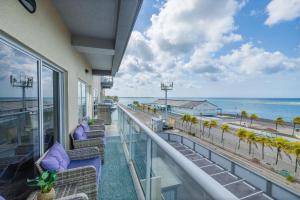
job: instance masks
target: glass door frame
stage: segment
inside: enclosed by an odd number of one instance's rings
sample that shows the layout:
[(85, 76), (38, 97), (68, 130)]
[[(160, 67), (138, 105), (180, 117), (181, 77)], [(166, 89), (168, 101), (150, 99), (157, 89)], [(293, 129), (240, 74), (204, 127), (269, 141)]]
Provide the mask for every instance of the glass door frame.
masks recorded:
[(41, 156), (44, 152), (45, 154), (44, 143), (44, 122), (43, 107), (44, 109), (43, 100), (43, 86), (42, 82), (43, 80), (42, 71), (43, 67), (45, 67), (58, 73), (58, 125), (58, 136), (60, 140), (60, 141), (64, 146), (65, 140), (65, 139), (62, 133), (63, 133), (65, 129), (63, 121), (64, 121), (64, 114), (63, 110), (64, 106), (64, 72), (59, 68), (55, 65), (50, 62), (45, 60), (41, 60), (41, 62), (39, 62), (38, 72), (39, 82), (39, 111), (40, 125), (39, 129), (40, 133), (40, 150)]

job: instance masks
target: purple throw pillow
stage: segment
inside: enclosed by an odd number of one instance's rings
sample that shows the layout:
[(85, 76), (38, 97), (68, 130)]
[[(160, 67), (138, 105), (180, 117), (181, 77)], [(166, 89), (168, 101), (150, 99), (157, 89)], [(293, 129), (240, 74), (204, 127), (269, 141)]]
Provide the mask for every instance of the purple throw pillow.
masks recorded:
[(81, 123), (81, 125), (83, 128), (85, 132), (90, 131), (90, 129), (89, 125), (85, 123)]
[(73, 135), (73, 136), (75, 140), (83, 140), (87, 139), (87, 135), (86, 135), (84, 130), (82, 126), (78, 126), (75, 131)]
[(48, 153), (45, 158), (41, 161), (41, 165), (44, 170), (50, 171), (54, 171), (59, 172), (64, 170), (60, 165), (58, 160), (54, 157), (52, 156), (48, 156)]
[(54, 142), (56, 143), (52, 146), (50, 152), (49, 150), (49, 154), (57, 158), (57, 159), (62, 167), (66, 169), (70, 163), (70, 159), (68, 155), (61, 144), (57, 142)]

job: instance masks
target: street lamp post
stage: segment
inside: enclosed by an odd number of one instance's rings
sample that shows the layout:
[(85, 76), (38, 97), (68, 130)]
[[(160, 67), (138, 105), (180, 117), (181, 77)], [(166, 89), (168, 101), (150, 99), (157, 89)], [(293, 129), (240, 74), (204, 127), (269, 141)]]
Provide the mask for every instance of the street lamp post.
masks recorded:
[(173, 82), (165, 82), (163, 83), (162, 81), (161, 86), (161, 90), (165, 91), (165, 114), (164, 118), (166, 126), (167, 125), (168, 121), (168, 112), (167, 108), (168, 108), (167, 104), (167, 100), (168, 94), (167, 94), (169, 90), (173, 90)]
[(23, 110), (25, 110), (26, 106), (26, 88), (32, 88), (33, 86), (33, 77), (28, 76), (23, 73), (21, 73), (18, 81), (17, 78), (12, 75), (10, 77), (10, 82), (13, 88), (14, 87), (18, 87), (22, 88), (22, 102)]

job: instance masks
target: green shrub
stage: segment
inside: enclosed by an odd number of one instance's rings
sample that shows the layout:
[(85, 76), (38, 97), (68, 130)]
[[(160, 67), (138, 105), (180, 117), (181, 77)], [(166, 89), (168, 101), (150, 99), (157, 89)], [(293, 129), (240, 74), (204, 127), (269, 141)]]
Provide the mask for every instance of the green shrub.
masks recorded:
[(290, 182), (295, 182), (296, 180), (297, 179), (293, 176), (290, 175), (285, 178)]

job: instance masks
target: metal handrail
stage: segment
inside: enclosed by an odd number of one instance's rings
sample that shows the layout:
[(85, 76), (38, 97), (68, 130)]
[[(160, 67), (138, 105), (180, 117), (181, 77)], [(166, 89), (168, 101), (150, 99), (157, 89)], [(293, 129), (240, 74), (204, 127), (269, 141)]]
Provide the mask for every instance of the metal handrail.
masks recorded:
[(153, 141), (170, 157), (174, 160), (174, 162), (178, 165), (196, 182), (214, 199), (223, 200), (237, 200), (239, 199), (228, 190), (215, 180), (207, 174), (191, 161), (180, 153), (153, 131), (138, 119), (132, 114), (125, 109), (123, 105), (119, 104), (118, 103), (118, 107), (136, 123), (151, 139)]

